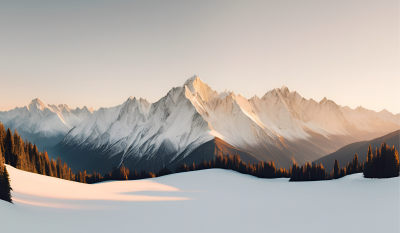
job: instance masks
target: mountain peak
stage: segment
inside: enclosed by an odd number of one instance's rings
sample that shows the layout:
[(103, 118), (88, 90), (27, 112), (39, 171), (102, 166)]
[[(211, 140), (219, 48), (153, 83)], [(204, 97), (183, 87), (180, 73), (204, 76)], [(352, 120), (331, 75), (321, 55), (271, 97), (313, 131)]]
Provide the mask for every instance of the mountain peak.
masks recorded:
[(197, 82), (202, 82), (200, 78), (199, 79), (198, 75), (193, 75), (193, 76), (185, 81), (184, 86), (187, 86), (192, 85)]
[(213, 90), (196, 75), (194, 75), (194, 76), (190, 78), (185, 82), (184, 87), (187, 90), (192, 94), (190, 95), (197, 95), (201, 97), (201, 99), (208, 101), (212, 96), (218, 95), (218, 93)]
[(206, 89), (210, 89), (210, 87), (205, 83), (196, 75), (195, 75), (188, 79), (187, 79), (183, 86), (183, 87), (187, 86), (190, 90), (192, 92), (196, 92), (196, 89), (198, 92), (198, 90), (206, 88)]
[(57, 106), (60, 110), (67, 111), (71, 111), (71, 110), (67, 104), (60, 104)]
[(289, 93), (290, 92), (288, 87), (284, 85), (280, 88), (281, 92), (285, 93)]
[[(288, 97), (291, 92), (290, 91), (288, 87), (284, 85), (280, 88), (275, 88), (267, 92), (262, 98), (267, 98), (267, 97), (272, 95), (275, 96)], [(295, 92), (294, 92), (294, 93), (298, 94)]]
[(324, 97), (319, 103), (320, 104), (325, 105), (336, 106), (337, 108), (337, 104), (333, 101)]
[(354, 109), (357, 111), (364, 111), (368, 109), (366, 109), (360, 105), (361, 106), (358, 106)]
[(43, 104), (44, 106), (43, 100), (42, 102), (39, 98), (35, 98), (31, 100), (31, 104)]
[(36, 98), (32, 100), (28, 106), (28, 107), (30, 110), (33, 109), (43, 110), (46, 106), (47, 105), (43, 103), (39, 98)]
[[(83, 105), (82, 110), (87, 112), (92, 113), (94, 112), (94, 110), (91, 106), (90, 108), (86, 106), (84, 106)], [(78, 107), (77, 109), (79, 109)]]
[(131, 96), (123, 103), (124, 105), (129, 104), (146, 104), (146, 105), (150, 104), (146, 99), (142, 98), (138, 98)]

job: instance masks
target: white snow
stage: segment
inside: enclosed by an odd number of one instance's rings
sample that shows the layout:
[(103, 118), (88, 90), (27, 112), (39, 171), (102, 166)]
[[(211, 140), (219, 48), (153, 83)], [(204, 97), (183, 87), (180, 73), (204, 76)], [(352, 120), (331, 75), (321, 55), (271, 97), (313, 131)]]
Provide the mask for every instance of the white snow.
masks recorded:
[(25, 172), (7, 166), (14, 190), (13, 194), (15, 205), (0, 201), (1, 231), (9, 233), (20, 232), (44, 233), (49, 232), (97, 232), (242, 232), (277, 232), (282, 233), (305, 232), (310, 233), (331, 232), (396, 233), (400, 231), (400, 178), (382, 179), (364, 179), (360, 173), (337, 180), (312, 182), (288, 182), (288, 179), (261, 179), (225, 170), (215, 169), (183, 173), (138, 181), (125, 181), (107, 182), (93, 185), (77, 183)]

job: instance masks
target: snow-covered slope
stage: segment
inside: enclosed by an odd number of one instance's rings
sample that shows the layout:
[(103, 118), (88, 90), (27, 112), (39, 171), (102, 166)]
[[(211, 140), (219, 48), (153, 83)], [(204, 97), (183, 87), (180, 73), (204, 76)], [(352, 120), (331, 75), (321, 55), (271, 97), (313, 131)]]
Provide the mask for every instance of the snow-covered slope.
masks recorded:
[(174, 162), (174, 158), (183, 158), (188, 155), (196, 148), (214, 138), (219, 138), (238, 149), (253, 154), (258, 160), (275, 160), (280, 166), (289, 166), (292, 157), (299, 162), (312, 161), (351, 142), (373, 138), (400, 128), (400, 118), (386, 111), (376, 112), (359, 108), (354, 110), (347, 107), (342, 107), (325, 98), (319, 102), (303, 98), (296, 92), (290, 92), (287, 87), (272, 90), (260, 98), (256, 96), (250, 99), (231, 92), (217, 93), (195, 76), (185, 82), (183, 86), (173, 88), (165, 97), (154, 103), (149, 103), (142, 99), (130, 98), (123, 104), (114, 108), (102, 109), (70, 131), (61, 144), (65, 147), (81, 147), (85, 150), (95, 150), (97, 154), (103, 152), (108, 157), (116, 155), (120, 156), (120, 162), (126, 163), (130, 160), (162, 160), (163, 165)]
[(142, 99), (130, 98), (123, 104), (112, 109), (103, 109), (94, 113), (92, 117), (88, 119), (71, 131), (62, 143), (78, 146), (88, 147), (93, 149), (104, 148), (108, 151), (110, 156), (121, 152), (125, 155), (141, 157), (145, 156), (151, 157), (158, 153), (161, 147), (164, 153), (177, 155), (191, 148), (194, 148), (213, 138), (208, 132), (207, 124), (195, 110), (187, 99), (183, 96), (182, 86), (171, 90), (166, 96), (156, 103), (152, 104)]
[(374, 233), (378, 232), (399, 233), (400, 177), (386, 179), (364, 179), (361, 174), (356, 174), (336, 180), (311, 182), (288, 182), (288, 179), (261, 179), (225, 170), (215, 169), (175, 174), (147, 180), (106, 182), (92, 185), (67, 181), (26, 172), (7, 166), (10, 175), (13, 191), (14, 205), (0, 200), (1, 231), (9, 233), (84, 232), (191, 232), (223, 232), (273, 232), (288, 233), (299, 232), (320, 233), (353, 232)]

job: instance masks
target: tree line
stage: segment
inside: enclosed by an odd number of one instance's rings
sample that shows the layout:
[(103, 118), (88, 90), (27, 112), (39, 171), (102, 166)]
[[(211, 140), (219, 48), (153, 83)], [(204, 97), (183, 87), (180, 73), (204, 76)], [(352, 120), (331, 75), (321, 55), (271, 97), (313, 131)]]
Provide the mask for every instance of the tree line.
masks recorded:
[(365, 178), (386, 178), (399, 176), (399, 154), (395, 147), (389, 147), (386, 143), (382, 143), (380, 147), (375, 149), (375, 154), (372, 153), (371, 145), (368, 149), (366, 162), (363, 163), (359, 161), (358, 154), (355, 154), (351, 162), (347, 163), (344, 167), (340, 167), (339, 163), (336, 159), (331, 173), (321, 163), (317, 164), (308, 162), (300, 166), (295, 161), (289, 170), (282, 168), (277, 168), (273, 161), (267, 162), (263, 161), (253, 164), (242, 161), (238, 155), (219, 155), (210, 161), (203, 161), (199, 164), (193, 163), (191, 165), (183, 164), (172, 171), (166, 166), (156, 173), (140, 172), (135, 171), (131, 172), (123, 165), (118, 168), (114, 168), (111, 172), (105, 175), (100, 181), (107, 180), (131, 180), (155, 177), (182, 172), (192, 171), (215, 168), (227, 169), (254, 176), (261, 178), (279, 178), (283, 177), (290, 178), (290, 181), (312, 181), (338, 179), (347, 175), (363, 172)]
[(386, 143), (382, 143), (380, 147), (375, 149), (375, 153), (372, 152), (371, 144), (368, 148), (366, 160), (364, 163), (360, 163), (358, 157), (357, 152), (354, 156), (352, 161), (345, 166), (341, 168), (338, 161), (336, 159), (335, 161), (332, 173), (328, 173), (322, 165), (322, 164), (317, 165), (308, 163), (302, 166), (298, 166), (295, 162), (290, 170), (291, 174), (290, 181), (305, 181), (322, 180), (337, 179), (352, 174), (362, 172), (365, 178), (387, 178), (399, 176), (399, 154), (394, 146), (390, 147)]
[(86, 180), (87, 183), (92, 183), (109, 180), (135, 180), (139, 179), (157, 177), (175, 173), (208, 169), (217, 168), (233, 170), (241, 173), (255, 176), (261, 178), (269, 178), (290, 177), (290, 172), (283, 168), (276, 168), (274, 162), (259, 162), (255, 164), (249, 164), (242, 161), (238, 155), (228, 155), (224, 156), (220, 155), (209, 161), (203, 161), (199, 164), (193, 163), (191, 165), (183, 164), (174, 169), (164, 167), (156, 173), (150, 172), (133, 170), (132, 172), (126, 167), (123, 165), (115, 168), (110, 172), (102, 176), (99, 173), (96, 180)]

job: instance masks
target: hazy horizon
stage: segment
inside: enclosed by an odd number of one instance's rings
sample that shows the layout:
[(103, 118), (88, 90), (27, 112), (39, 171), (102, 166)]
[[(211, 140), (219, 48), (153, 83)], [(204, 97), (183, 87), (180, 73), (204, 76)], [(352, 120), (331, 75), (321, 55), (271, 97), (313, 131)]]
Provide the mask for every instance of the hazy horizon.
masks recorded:
[(255, 95), (261, 96), (270, 90), (284, 86), (308, 99), (319, 101), (325, 97), (340, 105), (355, 108), (359, 106), (376, 111), (387, 110), (395, 114), (400, 113), (399, 95), (400, 79), (400, 15), (399, 2), (394, 0), (376, 1), (351, 0), (330, 2), (313, 0), (300, 1), (220, 1), (156, 1), (152, 2), (142, 1), (101, 1), (91, 2), (23, 1), (0, 3), (0, 27), (4, 36), (0, 37), (0, 76), (2, 88), (0, 95), (0, 111), (27, 105), (33, 98), (38, 98), (49, 104), (66, 104), (73, 108), (87, 106), (95, 109), (119, 105), (130, 96), (141, 97), (155, 103), (173, 87), (182, 86), (185, 80), (196, 74), (213, 89), (219, 92), (229, 90), (249, 98)]

